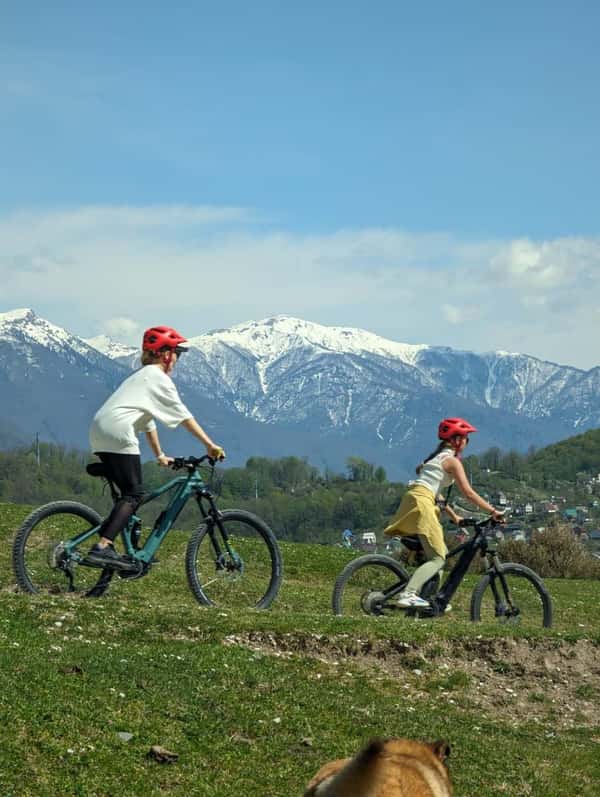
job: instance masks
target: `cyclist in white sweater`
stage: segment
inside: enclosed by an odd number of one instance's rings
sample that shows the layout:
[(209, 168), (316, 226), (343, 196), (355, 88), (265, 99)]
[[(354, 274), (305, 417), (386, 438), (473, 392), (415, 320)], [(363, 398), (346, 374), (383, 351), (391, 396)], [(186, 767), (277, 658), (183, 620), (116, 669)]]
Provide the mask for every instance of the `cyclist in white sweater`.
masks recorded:
[(155, 418), (172, 429), (181, 424), (193, 435), (205, 445), (208, 455), (215, 459), (223, 459), (225, 455), (223, 448), (213, 442), (182, 402), (170, 375), (180, 356), (188, 349), (186, 339), (171, 327), (157, 326), (147, 330), (144, 334), (142, 346), (142, 368), (127, 378), (97, 411), (90, 429), (90, 442), (92, 450), (102, 461), (108, 478), (119, 487), (121, 496), (102, 525), (99, 542), (89, 551), (88, 558), (98, 564), (107, 564), (120, 558), (114, 547), (114, 540), (137, 508), (143, 497), (142, 472), (138, 435), (143, 432), (160, 466), (167, 466), (174, 460), (162, 451), (156, 427)]

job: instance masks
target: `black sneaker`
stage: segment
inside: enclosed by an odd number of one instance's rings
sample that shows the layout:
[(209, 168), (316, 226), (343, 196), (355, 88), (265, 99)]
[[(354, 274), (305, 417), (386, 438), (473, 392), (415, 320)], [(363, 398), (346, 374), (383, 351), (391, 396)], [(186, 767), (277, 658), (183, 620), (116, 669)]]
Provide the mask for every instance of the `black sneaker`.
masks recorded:
[(109, 544), (102, 548), (97, 542), (86, 555), (86, 559), (94, 563), (108, 566), (122, 561), (122, 557), (118, 554), (113, 545)]

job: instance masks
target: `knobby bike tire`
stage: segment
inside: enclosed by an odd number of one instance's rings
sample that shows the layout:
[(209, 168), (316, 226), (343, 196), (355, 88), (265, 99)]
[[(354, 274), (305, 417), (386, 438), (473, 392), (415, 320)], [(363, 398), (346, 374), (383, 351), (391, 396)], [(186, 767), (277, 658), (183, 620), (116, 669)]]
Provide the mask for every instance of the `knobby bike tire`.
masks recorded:
[(332, 597), (332, 610), (335, 615), (343, 615), (343, 599), (344, 591), (352, 578), (358, 571), (368, 568), (386, 569), (400, 581), (406, 583), (409, 579), (409, 574), (397, 561), (390, 557), (382, 554), (367, 554), (352, 560), (345, 566), (338, 576), (334, 585)]
[[(192, 534), (186, 552), (186, 573), (189, 586), (193, 594), (200, 604), (207, 606), (235, 607), (267, 609), (276, 597), (280, 588), (283, 574), (281, 553), (275, 535), (266, 523), (256, 516), (243, 510), (227, 510), (220, 513), (221, 519), (232, 541), (232, 546), (237, 554), (240, 548), (247, 557), (242, 571), (226, 576), (217, 567), (210, 539), (208, 523), (203, 523)], [(264, 574), (258, 587), (254, 586), (252, 580), (261, 569)], [(221, 534), (215, 526), (216, 537), (221, 543)], [(244, 575), (245, 567), (252, 567), (252, 572)], [(235, 531), (240, 529), (247, 533), (236, 536)], [(257, 563), (257, 552), (264, 559)], [(244, 578), (244, 584), (236, 586)]]
[[(537, 594), (541, 605), (541, 618), (543, 627), (551, 627), (553, 620), (553, 610), (551, 598), (542, 580), (536, 573), (526, 566), (514, 563), (502, 563), (499, 568), (506, 578), (510, 590), (517, 580), (523, 579), (531, 585)], [(492, 578), (496, 580), (499, 593), (503, 595), (502, 586), (497, 575), (492, 572), (485, 575), (473, 591), (471, 601), (471, 620), (476, 622), (481, 620), (482, 602), (487, 590), (491, 591)]]
[[(64, 590), (53, 585), (44, 590), (41, 581), (46, 577), (43, 571), (41, 557), (44, 552), (40, 547), (37, 558), (40, 566), (40, 584), (34, 581), (27, 562), (27, 544), (43, 522), (50, 518), (56, 521), (60, 526), (62, 522), (59, 516), (63, 516), (65, 522), (78, 518), (93, 526), (99, 525), (102, 521), (101, 516), (93, 509), (78, 502), (66, 501), (57, 501), (42, 506), (32, 512), (25, 520), (17, 532), (13, 546), (13, 567), (18, 586), (22, 590), (30, 594), (39, 594), (45, 591), (52, 593), (67, 592), (67, 577), (61, 574), (64, 581)], [(103, 569), (95, 583), (88, 584), (84, 589), (76, 590), (89, 597), (98, 597), (106, 592), (114, 574), (113, 569)], [(52, 584), (51, 575), (54, 571), (46, 561), (48, 584)], [(56, 584), (61, 583), (61, 578), (56, 576)], [(56, 544), (64, 540), (55, 539)], [(93, 572), (91, 568), (86, 568), (87, 571)], [(90, 543), (86, 541), (86, 546)]]

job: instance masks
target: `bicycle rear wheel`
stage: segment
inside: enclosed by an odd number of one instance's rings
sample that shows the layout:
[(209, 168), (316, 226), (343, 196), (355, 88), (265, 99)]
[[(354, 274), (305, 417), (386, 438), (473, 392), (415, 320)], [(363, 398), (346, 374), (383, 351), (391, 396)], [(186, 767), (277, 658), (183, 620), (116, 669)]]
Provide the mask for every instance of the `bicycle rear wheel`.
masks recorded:
[(268, 608), (278, 593), (282, 578), (282, 561), (276, 538), (271, 530), (260, 518), (241, 510), (229, 510), (221, 513), (221, 521), (224, 528), (231, 553), (227, 551), (221, 531), (212, 521), (202, 524), (192, 535), (186, 553), (186, 574), (191, 591), (202, 605), (229, 608)]
[(551, 627), (553, 619), (552, 601), (540, 577), (527, 567), (517, 564), (508, 563), (500, 565), (497, 572), (490, 572), (483, 577), (473, 592), (471, 602), (471, 621), (497, 622), (527, 628)]
[(364, 614), (373, 615), (380, 615), (391, 611), (392, 603), (409, 579), (408, 573), (400, 564), (389, 556), (374, 554), (362, 556), (349, 562), (340, 573), (335, 583), (332, 598), (332, 610), (335, 615), (359, 616)]
[[(95, 510), (77, 502), (65, 501), (50, 503), (39, 508), (28, 516), (18, 531), (13, 546), (13, 566), (18, 585), (22, 590), (31, 594), (58, 594), (72, 592), (95, 597), (102, 595), (110, 584), (114, 571), (109, 569), (101, 570), (77, 564), (65, 554), (62, 543), (99, 525), (103, 520)], [(93, 537), (82, 543), (82, 555), (89, 548)], [(68, 569), (72, 577), (72, 583), (68, 576)]]

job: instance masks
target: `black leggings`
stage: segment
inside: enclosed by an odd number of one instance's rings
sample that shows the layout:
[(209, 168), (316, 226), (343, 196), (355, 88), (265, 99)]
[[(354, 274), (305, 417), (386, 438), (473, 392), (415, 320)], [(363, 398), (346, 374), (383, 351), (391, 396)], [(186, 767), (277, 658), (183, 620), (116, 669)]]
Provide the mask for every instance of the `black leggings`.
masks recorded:
[(137, 454), (123, 454), (103, 452), (96, 452), (105, 467), (107, 478), (117, 486), (121, 494), (120, 499), (115, 503), (111, 512), (105, 520), (99, 530), (100, 536), (113, 541), (121, 530), (125, 528), (129, 519), (139, 506), (143, 497), (141, 457)]

